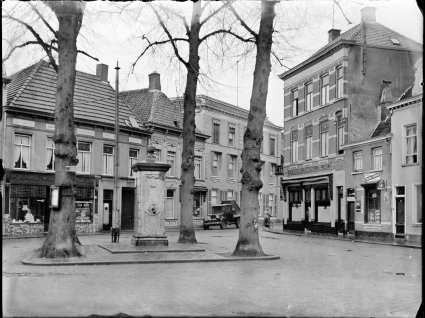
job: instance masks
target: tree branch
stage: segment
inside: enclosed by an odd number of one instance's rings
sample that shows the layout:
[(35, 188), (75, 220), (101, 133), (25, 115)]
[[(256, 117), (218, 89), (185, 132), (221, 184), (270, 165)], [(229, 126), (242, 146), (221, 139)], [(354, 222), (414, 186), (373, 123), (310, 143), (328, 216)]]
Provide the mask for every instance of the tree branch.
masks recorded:
[(338, 2), (334, 0), (334, 2), (338, 7), (342, 13), (344, 17), (350, 25), (351, 24), (353, 23), (348, 19), (340, 5), (339, 2)]
[(24, 43), (23, 43), (19, 45), (13, 46), (11, 50), (4, 59), (3, 57), (2, 59), (2, 63), (4, 63), (13, 53), (16, 49), (24, 47), (28, 45), (32, 45), (34, 44), (39, 45), (39, 42), (37, 41), (29, 41)]
[(151, 42), (150, 41), (145, 35), (144, 37), (143, 35), (142, 40), (145, 39), (149, 44), (138, 57), (134, 63), (132, 65), (133, 70), (138, 61), (151, 47), (158, 46), (163, 44), (170, 43), (174, 41), (188, 41), (187, 39), (181, 38), (177, 38), (170, 40), (169, 38), (168, 40)]
[(271, 51), (272, 56), (273, 55), (280, 65), (281, 66), (286, 68), (287, 69), (291, 69), (285, 65), (281, 62), (282, 60), (282, 59), (278, 57), (276, 53), (273, 51)]
[(226, 33), (232, 35), (238, 39), (244, 42), (256, 43), (255, 42), (255, 38), (244, 38), (239, 35), (235, 33), (230, 30), (226, 30), (222, 29), (220, 30), (216, 30), (206, 35), (200, 39), (200, 43), (201, 43), (209, 37), (222, 33)]
[[(99, 61), (99, 59), (91, 55), (86, 52), (81, 50), (77, 50), (77, 53), (79, 53), (83, 55), (85, 55), (90, 58), (91, 58), (96, 61)], [(57, 43), (57, 40), (55, 39), (51, 41), (51, 50), (52, 49), (57, 52), (58, 50), (57, 48), (52, 45), (53, 43)]]
[(174, 40), (171, 35), (169, 31), (165, 25), (159, 13), (155, 7), (150, 2), (149, 5), (151, 7), (155, 14), (161, 26), (168, 37), (173, 47), (176, 57), (187, 67), (189, 67), (188, 62), (187, 62), (183, 59), (179, 53), (179, 52)]
[(172, 14), (173, 15), (177, 17), (182, 20), (185, 27), (187, 33), (190, 33), (190, 29), (188, 24), (186, 18), (174, 10), (170, 9), (172, 8), (165, 7), (161, 5), (159, 5), (159, 6), (163, 12)]
[[(213, 12), (202, 21), (201, 20), (200, 25), (201, 27), (209, 20), (214, 16), (220, 12), (223, 9), (229, 6), (233, 1), (234, 0), (230, 0), (228, 1), (227, 1), (219, 8)], [(205, 9), (206, 5), (207, 6), (206, 4), (202, 10)]]
[(48, 56), (49, 60), (56, 72), (58, 72), (58, 66), (54, 58), (53, 57), (51, 50), (51, 46), (47, 44), (43, 41), (41, 37), (30, 25), (23, 21), (9, 15), (2, 15), (2, 18), (4, 18), (12, 20), (16, 22), (25, 26), (33, 35), (36, 39), (39, 45), (41, 45), (44, 50)]
[(39, 17), (47, 27), (54, 35), (55, 37), (57, 36), (56, 32), (44, 18), (42, 15), (34, 5), (29, 0), (28, 4), (32, 9)]
[(258, 34), (253, 31), (244, 21), (235, 10), (230, 2), (229, 7), (230, 9), (241, 24), (256, 40), (257, 42)]

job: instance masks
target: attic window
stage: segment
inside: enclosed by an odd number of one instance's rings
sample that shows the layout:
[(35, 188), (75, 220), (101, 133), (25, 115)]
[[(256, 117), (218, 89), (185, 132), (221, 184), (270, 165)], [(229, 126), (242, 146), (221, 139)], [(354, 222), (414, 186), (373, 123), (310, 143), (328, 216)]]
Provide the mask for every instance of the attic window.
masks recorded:
[(178, 122), (179, 121), (175, 120), (173, 122), (175, 126), (175, 127), (179, 127)]
[(400, 43), (397, 39), (393, 38), (390, 39), (393, 45), (398, 45), (399, 47)]
[(132, 127), (136, 128), (140, 128), (136, 120), (133, 116), (129, 116), (129, 119)]

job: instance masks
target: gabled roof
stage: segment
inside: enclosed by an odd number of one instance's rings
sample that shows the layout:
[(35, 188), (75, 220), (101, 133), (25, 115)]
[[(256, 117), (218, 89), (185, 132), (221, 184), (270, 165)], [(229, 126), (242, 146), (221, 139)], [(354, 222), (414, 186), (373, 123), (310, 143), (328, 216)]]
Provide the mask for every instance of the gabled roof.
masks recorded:
[[(196, 95), (196, 101), (197, 105), (206, 105), (213, 108), (247, 119), (249, 114), (249, 110), (227, 103), (205, 95)], [(283, 127), (276, 125), (266, 118), (264, 124), (264, 125), (272, 127), (278, 129), (283, 129)], [(183, 98), (173, 98), (173, 103), (174, 103), (183, 109)]]
[(408, 38), (394, 31), (379, 23), (373, 22), (362, 22), (342, 34), (331, 42), (322, 47), (306, 60), (297, 65), (291, 69), (279, 75), (279, 78), (283, 79), (290, 74), (313, 61), (327, 52), (331, 49), (343, 43), (351, 45), (362, 45), (364, 37), (363, 32), (363, 26), (366, 31), (366, 42), (368, 46), (375, 46), (412, 51), (422, 52), (423, 48), (422, 44)]
[(145, 124), (156, 124), (176, 128), (182, 128), (183, 118), (183, 113), (178, 109), (174, 105), (163, 92), (156, 90), (150, 90), (147, 88), (143, 89), (133, 90), (120, 92), (120, 96), (139, 117)]
[[(5, 105), (11, 109), (18, 109), (45, 113), (50, 116), (54, 116), (57, 74), (47, 61), (41, 61), (22, 70), (11, 76), (11, 82), (8, 87), (7, 104)], [(94, 75), (77, 71), (76, 76), (74, 95), (74, 115), (76, 121), (81, 120), (87, 122), (97, 123), (110, 126), (115, 124), (115, 92), (108, 82), (104, 82)], [(120, 102), (119, 119), (120, 126), (129, 126), (129, 117), (136, 117), (129, 107), (121, 100)], [(136, 119), (137, 123), (142, 130), (143, 128), (143, 123)]]
[(388, 116), (386, 119), (380, 122), (372, 133), (370, 137), (371, 138), (373, 138), (387, 135), (391, 133), (391, 116)]

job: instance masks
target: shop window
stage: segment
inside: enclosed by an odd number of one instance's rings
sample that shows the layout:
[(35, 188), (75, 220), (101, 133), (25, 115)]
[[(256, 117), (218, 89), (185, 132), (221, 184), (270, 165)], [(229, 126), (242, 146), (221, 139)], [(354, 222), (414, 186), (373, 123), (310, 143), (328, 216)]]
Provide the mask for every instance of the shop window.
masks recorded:
[(203, 202), (202, 195), (200, 192), (196, 192), (198, 193), (194, 193), (193, 208), (193, 216), (198, 217), (202, 216), (201, 215), (202, 203)]
[(46, 170), (51, 171), (53, 171), (55, 168), (55, 156), (54, 152), (55, 148), (55, 145), (52, 138), (50, 137), (47, 138), (46, 147)]
[(31, 140), (31, 136), (27, 135), (19, 134), (15, 134), (14, 143), (14, 168), (25, 169), (30, 169), (30, 160)]
[(76, 210), (76, 221), (79, 222), (89, 222), (93, 221), (93, 205), (92, 201), (77, 201), (75, 202)]
[(231, 147), (234, 147), (235, 145), (235, 127), (229, 125), (228, 141), (228, 145)]
[(289, 190), (289, 203), (301, 203), (301, 191), (299, 190)]
[(103, 147), (103, 157), (102, 155), (103, 161), (103, 174), (106, 175), (113, 175), (114, 171), (114, 148), (113, 146), (105, 145)]
[(372, 151), (372, 169), (375, 170), (382, 170), (382, 148), (380, 147), (378, 148), (373, 148)]
[(363, 152), (361, 151), (355, 151), (357, 152), (353, 152), (353, 164), (354, 170), (355, 172), (362, 171), (363, 169)]
[(196, 179), (202, 179), (202, 157), (200, 156), (196, 156), (194, 159), (194, 166), (195, 164), (194, 171), (194, 175)]
[(79, 162), (78, 163), (76, 167), (76, 171), (78, 172), (85, 173), (90, 173), (91, 150), (91, 143), (85, 142), (78, 142), (77, 147), (77, 158)]
[(329, 191), (328, 187), (323, 187), (319, 188), (316, 188), (315, 191), (315, 201), (322, 202), (326, 202), (330, 201), (330, 198)]
[(405, 162), (406, 164), (410, 164), (417, 163), (418, 161), (417, 140), (417, 127), (415, 123), (414, 125), (406, 126), (405, 129)]
[(380, 224), (381, 222), (381, 218), (380, 197), (380, 191), (375, 189), (366, 189), (366, 204), (365, 223), (371, 223)]
[(312, 82), (310, 82), (305, 85), (305, 102), (306, 112), (311, 111), (313, 107), (313, 86)]
[(25, 222), (25, 216), (29, 211), (33, 216), (35, 222), (44, 222), (45, 212), (46, 208), (47, 186), (31, 185), (11, 185), (10, 190), (10, 198), (9, 202), (10, 206), (10, 216), (13, 222)]
[(171, 151), (168, 151), (167, 154), (167, 163), (171, 165), (170, 169), (168, 170), (167, 175), (168, 177), (172, 177), (176, 176), (176, 153)]
[(131, 149), (130, 147), (129, 152), (129, 176), (132, 177), (134, 176), (134, 173), (132, 169), (132, 165), (138, 162), (139, 158), (139, 150), (137, 149)]

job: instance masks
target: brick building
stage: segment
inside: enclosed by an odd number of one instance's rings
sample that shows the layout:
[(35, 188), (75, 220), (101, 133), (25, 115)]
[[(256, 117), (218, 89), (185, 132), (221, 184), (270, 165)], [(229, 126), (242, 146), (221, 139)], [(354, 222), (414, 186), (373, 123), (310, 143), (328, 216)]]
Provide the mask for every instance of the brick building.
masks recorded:
[[(5, 234), (12, 235), (27, 235), (36, 234), (47, 230), (50, 213), (49, 202), (49, 187), (54, 184), (54, 143), (52, 139), (54, 132), (54, 115), (57, 74), (48, 62), (41, 61), (10, 76), (11, 81), (8, 87), (7, 100), (3, 110), (3, 117), (1, 124), (2, 155), (6, 174), (1, 184), (1, 192), (3, 197), (2, 208), (4, 212)], [(74, 98), (75, 131), (77, 139), (78, 163), (76, 167), (76, 188), (77, 232), (95, 232), (112, 227), (113, 191), (113, 178), (115, 127), (115, 92), (107, 80), (108, 65), (99, 64), (95, 75), (77, 71)], [(119, 112), (119, 173), (117, 203), (119, 211), (116, 216), (117, 225), (123, 228), (132, 227), (134, 208), (134, 197), (135, 181), (130, 174), (130, 167), (133, 161), (141, 158), (145, 155), (147, 143), (151, 133), (125, 104), (121, 100)], [(34, 216), (34, 222), (24, 222), (23, 217), (29, 209)]]
[(391, 231), (395, 238), (408, 240), (421, 241), (422, 235), (422, 217), (423, 213), (422, 198), (423, 154), (422, 146), (423, 142), (421, 138), (423, 135), (423, 61), (421, 58), (415, 65), (416, 74), (414, 84), (406, 89), (397, 101), (388, 106), (391, 113), (392, 153), (392, 205), (393, 209), (392, 218), (392, 227)]
[(329, 42), (309, 58), (279, 76), (284, 82), (284, 142), (283, 153), (285, 160), (279, 171), (281, 173), (282, 195), (284, 199), (284, 229), (304, 230), (305, 226), (314, 231), (335, 232), (335, 224), (342, 219), (347, 219), (346, 210), (346, 172), (348, 160), (344, 155), (343, 145), (367, 140), (381, 119), (381, 110), (378, 106), (385, 82), (392, 82), (392, 91), (395, 96), (402, 93), (413, 80), (412, 66), (422, 54), (422, 45), (399, 34), (376, 22), (375, 8), (367, 7), (362, 9), (362, 22), (342, 34), (334, 28), (329, 31)]

